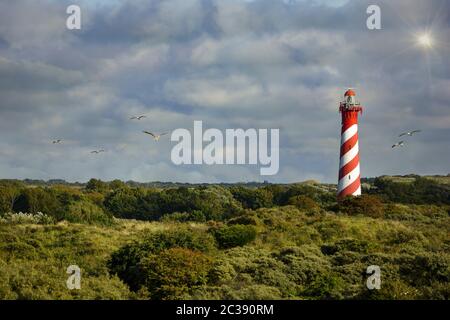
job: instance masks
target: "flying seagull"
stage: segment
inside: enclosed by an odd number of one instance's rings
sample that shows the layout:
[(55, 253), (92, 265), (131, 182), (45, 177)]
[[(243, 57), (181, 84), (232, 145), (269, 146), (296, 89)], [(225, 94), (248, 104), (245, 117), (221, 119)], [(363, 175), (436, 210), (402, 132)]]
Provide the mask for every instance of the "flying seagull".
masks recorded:
[(416, 133), (421, 132), (421, 130), (412, 130), (414, 131), (405, 132), (400, 134), (399, 137), (405, 136), (406, 135), (411, 136)]
[(130, 117), (130, 120), (140, 120), (147, 117), (145, 116), (147, 115), (141, 115), (137, 116), (134, 116)]
[(62, 142), (62, 140), (60, 139), (56, 139), (58, 140), (53, 140), (52, 143), (54, 144), (58, 144)]
[(102, 149), (99, 150), (97, 150), (91, 151), (91, 154), (98, 154), (106, 151)]
[(404, 146), (404, 141), (399, 141), (401, 142), (398, 142), (393, 145), (392, 144), (392, 148), (399, 147), (400, 146)]
[(159, 134), (155, 134), (151, 132), (145, 131), (143, 131), (143, 132), (152, 136), (155, 141), (160, 141), (158, 140), (162, 137), (160, 136), (166, 135), (169, 133), (167, 132)]

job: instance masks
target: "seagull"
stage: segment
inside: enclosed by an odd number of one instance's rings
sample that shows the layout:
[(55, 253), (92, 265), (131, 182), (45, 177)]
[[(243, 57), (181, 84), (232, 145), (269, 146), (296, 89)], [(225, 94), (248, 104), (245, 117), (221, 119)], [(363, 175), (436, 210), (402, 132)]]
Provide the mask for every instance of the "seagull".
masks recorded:
[(143, 131), (143, 132), (152, 136), (155, 141), (160, 141), (158, 140), (162, 137), (160, 136), (166, 135), (169, 133), (167, 132), (159, 134), (155, 134), (147, 131)]
[(404, 146), (404, 141), (400, 141), (400, 142), (395, 143), (397, 144), (392, 145), (392, 149), (393, 148), (401, 146)]
[(91, 154), (98, 154), (106, 151), (102, 149), (99, 150), (97, 150), (91, 151)]
[(140, 120), (147, 117), (145, 116), (147, 115), (141, 115), (137, 116), (134, 116), (130, 117), (130, 120)]
[(54, 144), (58, 144), (62, 142), (62, 140), (60, 139), (56, 139), (58, 140), (53, 140), (52, 143)]
[(406, 135), (411, 136), (416, 133), (421, 132), (421, 130), (413, 130), (413, 131), (401, 133), (399, 136), (400, 137), (404, 136)]

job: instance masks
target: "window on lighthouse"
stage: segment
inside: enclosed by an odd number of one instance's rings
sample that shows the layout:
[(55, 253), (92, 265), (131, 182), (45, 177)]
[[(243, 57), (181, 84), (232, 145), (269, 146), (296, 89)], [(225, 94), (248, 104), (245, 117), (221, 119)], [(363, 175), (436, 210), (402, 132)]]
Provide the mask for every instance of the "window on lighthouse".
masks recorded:
[(350, 104), (354, 104), (354, 97), (352, 96), (348, 96), (347, 99), (347, 103)]

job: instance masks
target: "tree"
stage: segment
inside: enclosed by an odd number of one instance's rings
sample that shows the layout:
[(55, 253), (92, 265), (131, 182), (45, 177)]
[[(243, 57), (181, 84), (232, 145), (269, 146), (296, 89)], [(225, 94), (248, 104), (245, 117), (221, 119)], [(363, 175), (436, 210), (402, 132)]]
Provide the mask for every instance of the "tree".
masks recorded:
[(97, 179), (90, 179), (86, 185), (86, 190), (91, 191), (93, 191), (104, 192), (108, 190), (108, 186), (107, 183)]
[(16, 202), (20, 195), (20, 189), (14, 186), (0, 186), (0, 213), (8, 212), (12, 212), (14, 207), (15, 202)]

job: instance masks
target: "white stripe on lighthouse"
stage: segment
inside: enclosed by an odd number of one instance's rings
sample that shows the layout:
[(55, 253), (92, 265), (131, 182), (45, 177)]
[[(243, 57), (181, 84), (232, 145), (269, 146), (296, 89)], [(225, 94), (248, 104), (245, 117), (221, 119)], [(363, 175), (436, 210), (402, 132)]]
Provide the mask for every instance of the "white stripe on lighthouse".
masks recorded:
[(361, 194), (361, 186), (359, 186), (357, 190), (351, 195), (355, 196), (360, 196)]
[(341, 145), (342, 145), (354, 135), (357, 133), (358, 129), (358, 128), (357, 124), (354, 124), (347, 129), (347, 130), (342, 133), (341, 138)]
[(359, 145), (358, 140), (353, 147), (347, 152), (343, 155), (341, 156), (340, 161), (340, 168), (342, 168), (344, 166), (354, 158), (359, 152)]
[(339, 192), (343, 190), (355, 181), (357, 180), (360, 174), (360, 166), (358, 162), (358, 165), (349, 173), (340, 179), (338, 185), (338, 190)]

